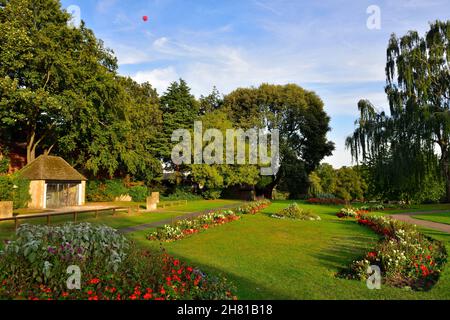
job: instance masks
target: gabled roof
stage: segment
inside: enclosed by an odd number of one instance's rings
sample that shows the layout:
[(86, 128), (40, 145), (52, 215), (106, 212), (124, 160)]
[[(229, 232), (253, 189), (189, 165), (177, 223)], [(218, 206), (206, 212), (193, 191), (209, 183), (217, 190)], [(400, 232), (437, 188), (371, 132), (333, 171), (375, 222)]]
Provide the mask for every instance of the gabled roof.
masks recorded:
[(32, 180), (45, 180), (68, 181), (83, 181), (88, 180), (76, 170), (62, 158), (60, 157), (44, 155), (43, 154), (18, 171), (19, 175), (27, 179)]

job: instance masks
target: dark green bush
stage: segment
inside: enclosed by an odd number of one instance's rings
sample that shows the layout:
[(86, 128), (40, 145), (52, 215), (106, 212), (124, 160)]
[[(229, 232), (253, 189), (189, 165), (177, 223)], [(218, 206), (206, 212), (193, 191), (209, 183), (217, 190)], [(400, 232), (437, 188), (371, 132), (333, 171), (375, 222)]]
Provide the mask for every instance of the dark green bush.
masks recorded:
[(141, 186), (137, 185), (139, 186), (135, 186), (131, 187), (128, 191), (128, 194), (131, 196), (133, 201), (138, 202), (145, 202), (148, 195), (149, 195), (149, 191), (147, 187), (145, 186)]
[(106, 188), (105, 189), (105, 193), (109, 200), (110, 201), (112, 201), (117, 197), (128, 194), (128, 189), (124, 184), (122, 180), (116, 179), (114, 180), (107, 180), (105, 183)]
[(100, 181), (96, 180), (91, 180), (87, 182), (86, 187), (86, 195), (87, 201), (93, 202), (97, 202), (108, 201), (107, 197), (104, 191), (105, 191), (105, 185), (103, 185)]
[(13, 201), (14, 209), (23, 208), (27, 207), (27, 204), (31, 197), (29, 193), (29, 181), (21, 178), (16, 175), (2, 175), (0, 178), (0, 201)]
[(183, 189), (178, 189), (173, 193), (165, 196), (161, 196), (160, 199), (166, 201), (186, 200), (199, 200), (203, 199), (201, 196), (194, 194), (193, 193)]
[(202, 194), (203, 198), (209, 200), (214, 200), (220, 198), (222, 190), (220, 189), (207, 189), (209, 190), (205, 190)]
[(129, 193), (128, 188), (124, 184), (122, 180), (117, 179), (113, 180), (100, 181), (96, 180), (88, 181), (86, 189), (86, 194), (88, 202), (89, 201), (97, 202), (114, 201), (115, 198)]

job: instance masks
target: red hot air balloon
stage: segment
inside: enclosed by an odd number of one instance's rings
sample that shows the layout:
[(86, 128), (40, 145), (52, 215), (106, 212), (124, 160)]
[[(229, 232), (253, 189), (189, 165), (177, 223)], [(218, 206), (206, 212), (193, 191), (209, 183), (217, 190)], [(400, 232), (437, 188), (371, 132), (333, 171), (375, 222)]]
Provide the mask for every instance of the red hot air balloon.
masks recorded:
[(144, 22), (147, 22), (148, 20), (148, 16), (143, 16), (142, 18)]

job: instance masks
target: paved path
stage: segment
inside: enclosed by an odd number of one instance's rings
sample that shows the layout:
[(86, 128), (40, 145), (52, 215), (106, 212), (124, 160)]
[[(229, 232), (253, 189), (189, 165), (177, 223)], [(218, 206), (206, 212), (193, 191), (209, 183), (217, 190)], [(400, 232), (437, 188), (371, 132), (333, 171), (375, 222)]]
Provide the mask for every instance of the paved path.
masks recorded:
[(224, 209), (229, 209), (236, 208), (242, 205), (242, 203), (237, 204), (233, 204), (211, 209), (200, 211), (187, 213), (183, 215), (162, 220), (159, 220), (151, 223), (138, 225), (119, 229), (118, 231), (123, 234), (125, 234), (143, 230), (151, 228), (155, 228), (167, 224), (171, 224), (176, 221), (181, 220), (189, 219), (205, 214), (210, 213), (208, 212)]
[(415, 212), (395, 214), (389, 216), (397, 220), (420, 226), (427, 228), (438, 230), (443, 232), (450, 233), (450, 225), (446, 224), (440, 223), (424, 220), (414, 219), (413, 216), (416, 215), (422, 215), (440, 213), (445, 213), (450, 211), (448, 210), (436, 210), (432, 211), (427, 211)]

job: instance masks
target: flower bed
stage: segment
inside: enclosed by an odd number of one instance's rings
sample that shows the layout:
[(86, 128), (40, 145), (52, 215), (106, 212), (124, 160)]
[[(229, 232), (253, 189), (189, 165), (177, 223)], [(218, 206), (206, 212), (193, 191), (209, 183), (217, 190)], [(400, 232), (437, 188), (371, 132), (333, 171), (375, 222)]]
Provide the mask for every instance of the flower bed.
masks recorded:
[(238, 220), (240, 217), (231, 210), (222, 210), (203, 215), (191, 220), (181, 220), (172, 225), (165, 225), (159, 228), (154, 232), (150, 233), (146, 239), (167, 242), (179, 240), (187, 236), (201, 232), (215, 226)]
[(283, 209), (276, 214), (272, 215), (272, 217), (280, 219), (286, 219), (284, 218), (290, 219), (301, 220), (318, 221), (322, 219), (318, 216), (312, 213), (312, 211), (310, 210), (300, 208), (297, 203), (294, 203)]
[(342, 208), (336, 215), (337, 217), (342, 218), (358, 218), (361, 216), (359, 215), (367, 214), (368, 212), (368, 211), (360, 209), (356, 209), (351, 207), (346, 207), (348, 208)]
[[(62, 228), (39, 226), (21, 226), (18, 231), (18, 240), (6, 244), (5, 251), (0, 254), (0, 299), (61, 300), (143, 300), (200, 299), (235, 299), (232, 293), (233, 289), (226, 279), (210, 277), (199, 270), (163, 253), (138, 250), (114, 230), (107, 227), (93, 227), (84, 223), (81, 230), (77, 225), (66, 225)], [(81, 290), (69, 290), (66, 283), (69, 276), (66, 268), (72, 264), (81, 267)], [(78, 242), (81, 238), (85, 241)]]
[(348, 270), (343, 271), (338, 275), (343, 277), (366, 280), (367, 276), (367, 268), (371, 265), (376, 265), (380, 267), (382, 273), (383, 281), (389, 285), (399, 287), (407, 287), (417, 290), (428, 290), (438, 281), (440, 273), (446, 261), (447, 255), (444, 245), (439, 241), (430, 238), (417, 231), (414, 226), (385, 217), (381, 216), (367, 215), (361, 215), (356, 219), (359, 224), (370, 228), (378, 234), (382, 236), (382, 238), (374, 249), (367, 253), (364, 258), (353, 262)]
[(337, 198), (310, 198), (306, 201), (310, 204), (328, 204), (337, 205), (341, 205), (346, 203), (345, 200), (344, 200)]
[(261, 200), (244, 205), (235, 210), (220, 210), (209, 213), (190, 220), (181, 220), (172, 225), (165, 225), (159, 228), (154, 232), (150, 233), (147, 237), (148, 240), (167, 242), (170, 242), (182, 239), (190, 235), (202, 232), (210, 228), (240, 219), (239, 214), (255, 214), (268, 206), (271, 202), (267, 200)]
[(269, 200), (263, 199), (265, 200), (261, 200), (249, 203), (242, 206), (235, 211), (239, 214), (257, 214), (257, 213), (271, 205), (271, 203)]

